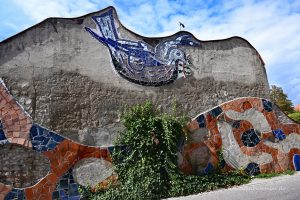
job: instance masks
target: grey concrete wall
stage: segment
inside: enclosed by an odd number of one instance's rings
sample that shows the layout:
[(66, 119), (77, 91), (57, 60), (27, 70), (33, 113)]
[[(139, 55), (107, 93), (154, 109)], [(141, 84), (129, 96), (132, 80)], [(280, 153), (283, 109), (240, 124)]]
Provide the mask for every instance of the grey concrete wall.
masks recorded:
[(35, 151), (16, 144), (2, 144), (0, 147), (0, 182), (10, 185), (17, 188), (29, 187), (35, 184), (42, 178), (47, 175), (50, 170), (49, 160), (44, 157), (39, 153)]
[[(268, 82), (263, 62), (258, 53), (246, 40), (238, 37), (215, 41), (200, 41), (201, 48), (183, 47), (185, 52), (191, 55), (193, 66), (193, 75), (185, 79), (180, 79), (169, 85), (158, 87), (150, 87), (134, 84), (120, 77), (114, 70), (108, 48), (95, 40), (85, 31), (84, 27), (96, 27), (92, 21), (91, 16), (100, 14), (106, 10), (73, 19), (50, 18), (0, 43), (0, 74), (13, 94), (29, 113), (35, 121), (76, 141), (90, 145), (109, 145), (121, 129), (120, 116), (125, 104), (132, 105), (150, 100), (163, 109), (168, 111), (173, 100), (181, 104), (188, 116), (193, 117), (197, 114), (221, 103), (238, 97), (249, 96), (268, 98)], [(149, 43), (156, 43), (164, 38), (144, 38), (126, 29), (119, 21), (114, 13), (118, 31), (122, 37), (137, 41), (145, 41)]]

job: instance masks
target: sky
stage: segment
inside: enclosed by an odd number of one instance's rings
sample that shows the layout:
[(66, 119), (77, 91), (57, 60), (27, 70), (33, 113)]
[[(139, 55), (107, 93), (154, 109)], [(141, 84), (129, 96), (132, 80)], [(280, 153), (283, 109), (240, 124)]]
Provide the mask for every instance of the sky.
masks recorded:
[(152, 0), (79, 0), (0, 0), (0, 41), (5, 39), (49, 17), (76, 17), (100, 10), (108, 6), (114, 6), (116, 9), (122, 24), (138, 34), (150, 37), (165, 36), (173, 34), (179, 30), (178, 21), (182, 22), (185, 26), (184, 30), (193, 33), (199, 40), (207, 40), (222, 39), (234, 36), (240, 36), (246, 39), (258, 50), (266, 64), (266, 68), (269, 82), (270, 85), (276, 85), (282, 87), (285, 92), (295, 105), (300, 103), (300, 0), (192, 0)]

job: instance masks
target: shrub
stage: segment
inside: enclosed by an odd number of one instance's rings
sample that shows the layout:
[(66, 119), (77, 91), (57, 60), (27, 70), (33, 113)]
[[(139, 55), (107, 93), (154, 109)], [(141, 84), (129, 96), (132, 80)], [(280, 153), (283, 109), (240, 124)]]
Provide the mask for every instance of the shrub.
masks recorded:
[[(89, 189), (82, 189), (82, 194), (88, 199), (158, 199), (182, 195), (187, 195), (215, 189), (221, 187), (225, 187), (245, 183), (251, 179), (248, 176), (237, 173), (228, 173), (224, 174), (216, 173), (199, 176), (187, 176), (181, 173), (177, 167), (177, 155), (178, 143), (183, 135), (183, 125), (186, 124), (186, 118), (181, 116), (163, 114), (155, 109), (151, 103), (148, 101), (145, 105), (139, 105), (134, 107), (123, 115), (123, 123), (126, 129), (116, 143), (119, 148), (115, 148), (113, 155), (114, 170), (118, 175), (118, 184), (112, 186), (105, 191), (99, 190), (93, 194)], [(122, 145), (127, 146), (122, 148)]]
[(295, 121), (299, 123), (300, 123), (300, 112), (295, 112), (288, 115), (288, 116)]

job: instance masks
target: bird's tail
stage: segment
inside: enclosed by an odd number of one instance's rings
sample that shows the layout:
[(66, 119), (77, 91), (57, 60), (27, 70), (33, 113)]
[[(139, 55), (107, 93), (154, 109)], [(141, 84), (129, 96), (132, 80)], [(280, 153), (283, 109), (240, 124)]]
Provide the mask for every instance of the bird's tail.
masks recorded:
[(93, 16), (92, 18), (97, 25), (97, 30), (94, 30), (88, 27), (85, 27), (85, 30), (88, 32), (96, 39), (100, 42), (106, 44), (110, 45), (114, 45), (117, 40), (118, 40), (118, 35), (115, 27), (113, 15), (113, 11), (114, 10), (110, 9), (108, 11), (98, 16)]

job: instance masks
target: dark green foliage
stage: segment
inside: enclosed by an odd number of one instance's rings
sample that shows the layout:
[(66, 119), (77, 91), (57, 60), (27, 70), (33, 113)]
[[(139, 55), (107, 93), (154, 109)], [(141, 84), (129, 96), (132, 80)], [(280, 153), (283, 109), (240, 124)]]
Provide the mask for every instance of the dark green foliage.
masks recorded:
[(287, 114), (294, 112), (293, 103), (288, 98), (287, 94), (284, 93), (282, 88), (274, 85), (271, 85), (270, 94), (270, 99), (273, 103), (277, 104), (282, 111)]
[(295, 112), (288, 115), (288, 116), (295, 121), (299, 123), (300, 123), (300, 112)]
[(295, 171), (291, 170), (289, 170), (279, 173), (263, 174), (256, 175), (255, 178), (271, 178), (284, 175), (291, 175), (295, 174)]
[(245, 183), (251, 179), (247, 176), (233, 173), (222, 174), (218, 173), (200, 176), (187, 176), (182, 174), (177, 167), (177, 144), (182, 134), (183, 125), (187, 122), (184, 117), (179, 117), (163, 114), (154, 109), (152, 104), (148, 102), (144, 105), (139, 105), (134, 107), (130, 110), (125, 112), (123, 119), (123, 123), (126, 129), (115, 145), (126, 145), (128, 150), (120, 148), (115, 150), (113, 154), (114, 171), (118, 174), (118, 185), (113, 185), (105, 191), (98, 191), (94, 194), (87, 189), (81, 189), (83, 195), (88, 199), (120, 199), (124, 200), (129, 199), (160, 199), (174, 196), (187, 195), (224, 187)]
[(202, 192), (213, 190), (220, 188), (226, 188), (231, 186), (244, 184), (250, 182), (251, 178), (247, 175), (243, 174), (239, 172), (235, 172), (225, 173), (221, 174), (217, 172), (213, 173), (211, 173), (206, 175), (198, 176), (187, 176), (179, 174), (175, 177), (177, 178), (172, 180), (172, 186), (170, 192), (170, 196), (174, 197), (177, 196), (184, 196)]

